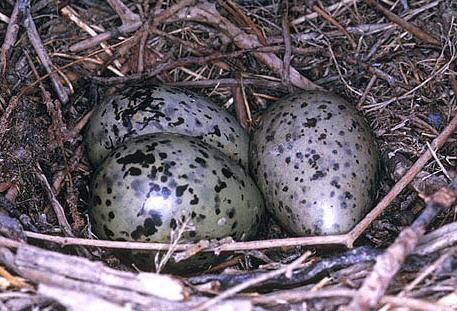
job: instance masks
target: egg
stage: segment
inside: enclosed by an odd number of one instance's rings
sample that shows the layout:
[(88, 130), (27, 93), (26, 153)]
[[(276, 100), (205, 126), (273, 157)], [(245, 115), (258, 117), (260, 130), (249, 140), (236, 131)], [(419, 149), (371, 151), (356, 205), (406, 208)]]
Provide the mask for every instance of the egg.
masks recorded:
[(88, 156), (90, 161), (96, 168), (106, 156), (119, 145), (131, 138), (142, 135), (163, 132), (181, 134), (195, 137), (223, 152), (230, 158), (247, 168), (249, 143), (249, 137), (247, 133), (240, 125), (234, 116), (225, 109), (214, 104), (208, 100), (186, 90), (165, 86), (151, 85), (153, 86), (143, 86), (123, 87), (111, 95), (107, 95), (96, 108), (87, 128), (85, 137), (88, 148)]
[(93, 231), (101, 238), (115, 240), (162, 242), (171, 242), (171, 232), (186, 223), (188, 227), (182, 237), (182, 241), (194, 241), (202, 239), (217, 239), (230, 236), (237, 240), (247, 240), (255, 236), (264, 212), (264, 205), (261, 193), (250, 176), (235, 162), (231, 160), (223, 153), (198, 139), (182, 135), (162, 133), (140, 136), (132, 139), (121, 145), (110, 154), (94, 174), (91, 189), (91, 200), (89, 213)]
[(295, 235), (324, 235), (345, 233), (355, 226), (372, 207), (377, 185), (378, 166), (378, 152), (374, 138), (366, 122), (353, 106), (339, 96), (329, 93), (318, 91), (295, 94), (280, 100), (270, 106), (263, 114), (260, 125), (253, 135), (250, 147), (250, 166), (254, 177), (264, 196), (267, 208), (285, 230)]

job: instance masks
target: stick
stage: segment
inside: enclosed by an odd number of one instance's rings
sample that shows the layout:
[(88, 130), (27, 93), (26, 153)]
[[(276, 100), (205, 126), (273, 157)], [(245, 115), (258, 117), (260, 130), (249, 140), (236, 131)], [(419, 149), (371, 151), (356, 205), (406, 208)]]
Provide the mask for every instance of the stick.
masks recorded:
[(235, 286), (223, 292), (214, 298), (206, 302), (195, 309), (195, 311), (201, 311), (206, 310), (215, 305), (223, 300), (232, 296), (239, 292), (252, 286), (253, 285), (261, 283), (267, 280), (278, 276), (286, 273), (296, 268), (302, 264), (312, 253), (308, 251), (303, 254), (296, 260), (290, 264), (283, 267), (277, 270), (263, 274), (255, 278), (248, 281)]
[(25, 14), (24, 26), (27, 30), (28, 37), (38, 56), (43, 66), (48, 73), (52, 84), (55, 91), (60, 100), (63, 104), (67, 103), (69, 99), (68, 95), (63, 86), (57, 73), (58, 72), (53, 71), (54, 67), (50, 58), (47, 53), (45, 48), (41, 40), (38, 32), (34, 22), (33, 21), (29, 7), (27, 7)]
[(402, 231), (395, 241), (378, 259), (371, 274), (367, 277), (350, 304), (347, 309), (353, 311), (364, 311), (376, 306), (386, 291), (393, 278), (400, 269), (407, 256), (412, 253), (420, 238), (424, 235), (426, 228), (434, 219), (438, 215), (443, 211), (451, 207), (457, 199), (457, 176), (453, 183), (449, 186), (438, 191), (431, 197), (427, 199), (427, 206), (418, 218), (414, 221), (412, 225)]
[(0, 81), (3, 80), (3, 77), (6, 72), (8, 59), (11, 55), (13, 46), (16, 42), (18, 33), (22, 18), (24, 14), (25, 8), (29, 6), (29, 0), (17, 0), (10, 18), (8, 26), (6, 32), (5, 36), (4, 41), (0, 50)]
[[(201, 1), (200, 3), (192, 7), (188, 7), (181, 10), (176, 14), (176, 20), (187, 20), (208, 23), (216, 27), (222, 31), (233, 40), (234, 44), (243, 49), (248, 48), (253, 48), (263, 46), (256, 36), (247, 34), (238, 27), (219, 14), (214, 5), (205, 1)], [(283, 68), (283, 63), (279, 57), (272, 53), (254, 53), (254, 55), (258, 61), (267, 66), (278, 75), (281, 75)], [(290, 66), (290, 82), (296, 87), (307, 90), (320, 90), (322, 88), (303, 76), (294, 68)]]
[(365, 0), (366, 3), (372, 7), (386, 16), (389, 20), (398, 25), (419, 39), (433, 45), (440, 46), (441, 44), (439, 40), (433, 36), (429, 34), (413, 24), (406, 21), (404, 19), (385, 8), (374, 0)]
[[(419, 158), (403, 177), (399, 180), (389, 192), (365, 218), (360, 222), (347, 234), (348, 238), (347, 244), (350, 248), (355, 241), (366, 229), (389, 205), (414, 178), (428, 162), (432, 158), (432, 154), (428, 148)], [(446, 128), (441, 132), (439, 136), (434, 139), (431, 145), (434, 150), (437, 150), (443, 146), (449, 137), (449, 136), (453, 134), (457, 127), (457, 113)]]

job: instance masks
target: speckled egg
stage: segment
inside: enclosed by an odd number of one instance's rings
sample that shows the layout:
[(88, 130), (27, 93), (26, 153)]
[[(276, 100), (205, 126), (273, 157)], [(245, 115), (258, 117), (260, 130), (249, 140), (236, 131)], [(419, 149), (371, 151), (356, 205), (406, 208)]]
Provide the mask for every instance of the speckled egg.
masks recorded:
[(216, 239), (230, 236), (237, 240), (247, 240), (255, 235), (264, 210), (263, 200), (260, 192), (253, 181), (240, 166), (218, 150), (192, 137), (173, 134), (154, 134), (136, 137), (123, 144), (110, 154), (95, 173), (91, 187), (91, 204), (89, 212), (93, 230), (101, 238), (115, 240), (126, 240), (160, 242), (169, 242), (171, 232), (187, 221), (190, 229), (184, 233), (182, 241), (191, 241), (205, 239)]
[(376, 144), (368, 126), (353, 106), (340, 97), (330, 93), (320, 92), (306, 92), (287, 97), (273, 104), (264, 112), (261, 124), (254, 134), (250, 148), (250, 167), (264, 196), (267, 207), (285, 229), (294, 235), (323, 235), (344, 233), (350, 230), (372, 207), (376, 189), (378, 166), (378, 154)]
[(86, 133), (86, 142), (88, 146), (88, 153), (89, 159), (94, 166), (98, 166), (107, 155), (120, 144), (133, 137), (141, 135), (163, 132), (180, 134), (197, 137), (206, 143), (213, 146), (226, 154), (230, 158), (246, 167), (248, 160), (249, 137), (233, 115), (223, 108), (218, 106), (204, 98), (185, 90), (172, 87), (152, 85), (153, 86), (125, 87), (111, 95), (107, 95), (96, 109), (88, 125)]

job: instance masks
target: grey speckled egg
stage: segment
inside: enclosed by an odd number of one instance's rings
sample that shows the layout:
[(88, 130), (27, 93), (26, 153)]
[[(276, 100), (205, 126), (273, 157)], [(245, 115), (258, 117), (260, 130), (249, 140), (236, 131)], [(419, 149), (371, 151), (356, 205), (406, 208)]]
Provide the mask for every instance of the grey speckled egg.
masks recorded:
[(106, 158), (101, 167), (95, 172), (91, 187), (91, 204), (89, 212), (94, 232), (101, 238), (115, 240), (127, 240), (161, 242), (170, 242), (170, 232), (186, 219), (190, 220), (189, 225), (193, 228), (182, 236), (184, 241), (221, 238), (231, 236), (238, 241), (251, 238), (255, 235), (264, 210), (263, 200), (260, 192), (254, 182), (236, 162), (229, 160), (225, 154), (195, 138), (173, 134), (155, 134), (139, 136), (120, 146)]
[(371, 209), (376, 190), (378, 167), (378, 154), (376, 144), (368, 126), (353, 106), (341, 98), (330, 93), (318, 92), (307, 92), (287, 97), (271, 105), (265, 112), (260, 126), (254, 133), (250, 149), (250, 167), (264, 196), (267, 207), (287, 231), (297, 235), (323, 235), (344, 233), (348, 231)]
[(100, 104), (95, 111), (88, 125), (86, 140), (89, 159), (94, 166), (98, 166), (107, 155), (120, 144), (135, 136), (162, 132), (166, 132), (187, 135), (196, 137), (222, 151), (230, 158), (237, 161), (246, 168), (248, 160), (249, 136), (239, 124), (235, 117), (226, 110), (216, 105), (204, 98), (196, 95), (186, 90), (171, 87), (157, 86), (126, 87), (112, 95), (108, 95)]

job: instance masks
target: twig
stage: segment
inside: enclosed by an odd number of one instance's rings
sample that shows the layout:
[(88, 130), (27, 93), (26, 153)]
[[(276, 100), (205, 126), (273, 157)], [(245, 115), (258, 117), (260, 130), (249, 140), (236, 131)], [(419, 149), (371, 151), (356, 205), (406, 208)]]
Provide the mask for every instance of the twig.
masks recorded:
[(435, 161), (438, 165), (443, 173), (450, 182), (451, 178), (448, 172), (438, 157), (436, 153), (427, 141), (427, 146), (432, 154), (433, 157)]
[(389, 296), (385, 296), (381, 298), (380, 302), (386, 304), (390, 304), (399, 307), (403, 308), (407, 308), (411, 310), (423, 310), (444, 311), (452, 311), (454, 308), (441, 305), (441, 304), (419, 299), (402, 297)]
[(242, 283), (231, 288), (220, 294), (214, 298), (197, 307), (194, 311), (202, 311), (207, 309), (215, 305), (223, 300), (228, 298), (252, 286), (263, 282), (269, 279), (276, 277), (296, 268), (297, 268), (311, 255), (311, 251), (307, 251), (296, 260), (290, 264), (279, 269), (274, 271), (263, 274), (246, 282)]
[(177, 261), (177, 263), (190, 258), (198, 253), (199, 253), (204, 249), (209, 247), (210, 243), (208, 240), (201, 240), (193, 245), (185, 251), (173, 254), (173, 258), (176, 263)]
[(368, 84), (359, 100), (359, 101), (356, 106), (358, 110), (361, 110), (365, 101), (366, 98), (369, 92), (376, 81), (377, 80), (377, 76), (373, 74)]
[(1, 12), (0, 13), (0, 21), (5, 23), (8, 24), (9, 24), (11, 20), (10, 17), (9, 17)]
[(237, 118), (240, 124), (243, 128), (248, 129), (250, 128), (251, 123), (249, 123), (253, 120), (248, 120), (248, 115), (247, 111), (249, 107), (248, 106), (246, 97), (245, 99), (244, 84), (241, 79), (240, 79), (240, 85), (231, 87), (231, 91), (234, 105)]
[[(93, 240), (81, 238), (74, 238), (64, 237), (25, 231), (25, 235), (30, 239), (55, 243), (61, 246), (70, 246), (75, 245), (115, 249), (124, 249), (154, 251), (165, 251), (169, 249), (170, 245), (166, 243), (134, 242), (127, 242), (103, 240)], [(200, 251), (206, 252), (235, 251), (247, 251), (257, 249), (263, 249), (309, 245), (317, 245), (334, 244), (345, 245), (342, 239), (346, 236), (336, 236), (340, 242), (338, 243), (329, 243), (328, 238), (323, 237), (319, 244), (319, 239), (314, 239), (314, 244), (309, 244), (309, 238), (294, 238), (244, 242), (221, 243), (223, 244), (210, 243), (206, 248)], [(432, 253), (452, 245), (457, 241), (457, 226), (451, 223), (426, 235), (414, 252), (420, 255), (424, 255)], [(175, 249), (177, 251), (186, 251), (196, 245), (194, 244), (178, 244)], [(221, 245), (225, 248), (222, 251)]]
[(452, 252), (448, 251), (447, 251), (442, 255), (430, 265), (426, 266), (415, 278), (413, 281), (406, 285), (402, 291), (396, 296), (400, 297), (404, 297), (416, 287), (423, 281), (431, 274), (443, 265), (443, 263), (447, 260), (452, 256)]
[[(70, 187), (69, 191), (73, 194), (73, 185), (71, 172), (65, 153), (63, 133), (67, 131), (63, 118), (61, 106), (59, 101), (52, 101), (49, 92), (47, 92), (40, 81), (39, 86), (43, 94), (44, 101), (52, 120), (52, 124), (49, 129), (50, 140), (53, 142), (55, 140), (62, 153), (65, 165), (65, 170), (60, 172), (60, 180), (56, 184), (56, 181), (53, 182), (54, 190), (56, 195), (60, 192), (63, 179), (68, 176)], [(75, 208), (74, 200), (67, 200), (70, 207), (70, 212), (73, 218), (76, 229), (82, 223), (84, 223)], [(39, 80), (39, 74), (31, 58), (28, 53), (24, 51), (25, 55), (34, 74), (37, 80)], [(80, 147), (80, 152), (76, 151), (75, 155), (72, 160), (79, 155), (78, 162), (82, 154), (82, 148)], [(73, 166), (77, 165), (72, 162)]]
[(3, 247), (14, 249), (16, 249), (22, 245), (23, 245), (23, 243), (17, 240), (10, 239), (2, 236), (0, 236), (0, 245)]
[(243, 79), (243, 80), (235, 78), (221, 78), (219, 79), (214, 79), (190, 81), (183, 81), (164, 83), (167, 85), (180, 87), (191, 88), (197, 88), (230, 87), (234, 87), (239, 86), (242, 84), (246, 86), (263, 87), (273, 89), (286, 89), (282, 83), (273, 81), (258, 79)]
[(160, 30), (151, 26), (147, 28), (148, 32), (161, 36), (171, 41), (172, 42), (183, 45), (187, 49), (193, 54), (197, 56), (209, 55), (213, 52), (215, 52), (208, 48), (210, 47), (204, 47), (196, 43), (186, 40), (177, 37), (172, 35), (167, 32)]
[[(256, 36), (247, 34), (228, 20), (219, 14), (214, 5), (206, 1), (200, 1), (197, 5), (180, 10), (176, 15), (176, 19), (181, 20), (188, 20), (208, 23), (216, 27), (222, 31), (233, 40), (234, 44), (241, 48), (254, 48), (262, 45)], [(258, 61), (268, 66), (271, 70), (280, 75), (283, 69), (283, 63), (275, 54), (269, 53), (254, 53), (254, 55)], [(300, 74), (295, 68), (291, 67), (290, 70), (290, 80), (293, 85), (301, 89), (312, 90), (323, 89)]]
[(142, 29), (135, 35), (140, 36), (138, 48), (137, 72), (141, 73), (144, 71), (145, 67), (145, 49), (147, 41), (149, 36), (149, 32), (147, 30), (147, 26), (143, 24)]
[(380, 256), (379, 256), (372, 272), (366, 279), (349, 305), (347, 310), (356, 311), (366, 311), (371, 307), (375, 307), (379, 302), (396, 273), (400, 270), (401, 266), (408, 255), (412, 253), (418, 242), (425, 232), (426, 227), (431, 223), (436, 216), (453, 205), (457, 199), (457, 176), (449, 188), (443, 188), (436, 193), (431, 197), (427, 199), (427, 206), (421, 214), (413, 223), (411, 226), (403, 230), (393, 244)]
[[(164, 71), (170, 70), (181, 66), (178, 62), (166, 61), (168, 62), (159, 63), (154, 66), (147, 71), (143, 73), (130, 74), (129, 76), (125, 77), (111, 77), (107, 78), (95, 76), (92, 77), (92, 80), (102, 85), (109, 86), (118, 84), (143, 82), (154, 77), (158, 75)], [(188, 63), (194, 63), (188, 59), (186, 61), (180, 60), (180, 63)]]
[(54, 103), (50, 95), (46, 90), (41, 82), (38, 72), (28, 52), (24, 50), (24, 53), (34, 74), (37, 81), (40, 81), (38, 85), (43, 95), (43, 100), (47, 108), (47, 110), (52, 120), (52, 124), (49, 129), (50, 138), (51, 144), (55, 144), (57, 140), (57, 144), (60, 148), (66, 165), (67, 165), (67, 161), (66, 161), (63, 143), (63, 132), (66, 131), (66, 126), (63, 120), (63, 116), (61, 107), (57, 101)]
[(89, 121), (94, 112), (94, 109), (92, 109), (83, 116), (69, 132), (67, 137), (67, 140), (70, 140), (75, 138), (80, 134), (82, 130)]
[(81, 159), (83, 155), (83, 151), (84, 149), (81, 144), (76, 150), (73, 155), (67, 162), (66, 168), (55, 173), (53, 177), (52, 187), (56, 195), (58, 195), (62, 189), (64, 183), (65, 177), (71, 175), (71, 172), (75, 171), (78, 167)]
[(433, 36), (424, 31), (418, 27), (407, 21), (385, 8), (374, 0), (365, 0), (365, 2), (375, 9), (379, 11), (387, 17), (388, 19), (401, 27), (419, 39), (433, 45), (440, 46), (441, 44), (439, 40)]
[[(117, 8), (119, 6), (126, 7), (118, 0), (110, 0), (110, 4), (124, 20), (122, 20), (122, 25), (111, 30), (97, 35), (92, 38), (84, 40), (72, 45), (69, 49), (74, 52), (80, 51), (94, 47), (101, 43), (114, 37), (116, 37), (122, 34), (126, 34), (138, 30), (143, 24), (139, 17), (129, 18), (124, 18), (121, 7)], [(156, 26), (173, 15), (184, 7), (192, 5), (195, 0), (183, 0), (178, 3), (165, 10), (158, 14), (152, 19), (152, 23), (151, 28), (156, 28)]]
[(392, 98), (384, 102), (374, 104), (366, 106), (368, 112), (382, 108), (386, 107), (392, 103), (401, 99), (407, 98), (414, 94), (418, 90), (431, 81), (438, 75), (443, 73), (449, 69), (449, 68), (457, 58), (457, 52), (453, 46), (451, 42), (451, 56), (448, 62), (447, 62), (442, 66), (438, 69), (430, 74), (425, 80), (415, 87), (401, 95), (402, 96)]
[(70, 46), (69, 49), (72, 52), (76, 52), (91, 48), (96, 46), (100, 44), (105, 41), (117, 36), (138, 30), (142, 24), (141, 20), (133, 23), (119, 26), (107, 32), (99, 34), (91, 38), (83, 40)]
[(453, 222), (443, 226), (438, 229), (431, 232), (426, 235), (421, 239), (420, 244), (416, 248), (414, 252), (417, 254), (422, 255), (438, 252), (440, 250), (451, 246), (457, 244), (457, 222)]
[(285, 50), (283, 60), (283, 67), (281, 76), (283, 84), (291, 91), (290, 79), (290, 65), (292, 54), (291, 39), (289, 26), (288, 19), (288, 4), (286, 0), (285, 4), (286, 8), (285, 14), (283, 15), (282, 22), (282, 29), (284, 41)]
[(46, 177), (43, 173), (39, 165), (38, 164), (36, 176), (42, 184), (47, 194), (58, 221), (60, 227), (65, 235), (70, 237), (74, 237), (71, 227), (66, 218), (64, 209), (58, 201)]
[[(147, 27), (147, 31), (156, 34), (165, 38), (171, 41), (181, 45), (187, 48), (190, 52), (196, 56), (210, 55), (216, 52), (209, 47), (200, 44), (194, 43), (174, 36), (164, 31), (162, 31), (152, 26), (151, 27)], [(230, 71), (230, 66), (225, 63), (221, 61), (218, 61), (214, 64), (225, 70)]]
[[(378, 23), (374, 24), (364, 24), (353, 26), (349, 26), (345, 29), (351, 34), (370, 35), (388, 30), (392, 30), (397, 27), (395, 24), (389, 23)], [(403, 18), (407, 21), (411, 19), (419, 14), (437, 6), (443, 1), (441, 0), (437, 0), (425, 4), (421, 6), (416, 9), (409, 11)], [(293, 35), (293, 39), (301, 41), (311, 40), (318, 37), (322, 36), (322, 32), (310, 32), (308, 33), (304, 33)], [(268, 38), (268, 44), (278, 43), (282, 43), (282, 36), (274, 36)], [(339, 31), (330, 31), (323, 34), (327, 37), (334, 37), (339, 35), (342, 33)], [(345, 4), (348, 2), (354, 3), (354, 0), (344, 0), (339, 3)], [(312, 13), (308, 15), (314, 18), (319, 16), (317, 13)], [(293, 20), (290, 25), (295, 25)], [(378, 38), (381, 42), (384, 40)], [(368, 55), (374, 53), (374, 51), (368, 54)], [(366, 61), (369, 57), (363, 59)], [(338, 2), (335, 6), (339, 6)]]
[(361, 60), (357, 59), (353, 57), (346, 57), (347, 61), (352, 64), (361, 66), (363, 69), (375, 75), (379, 78), (384, 80), (389, 83), (390, 86), (397, 86), (397, 85), (403, 88), (406, 88), (406, 85), (403, 85), (397, 81), (399, 80), (378, 68)]
[(338, 28), (338, 30), (342, 32), (347, 38), (353, 49), (357, 49), (357, 44), (347, 30), (332, 16), (324, 9), (322, 8), (316, 3), (312, 7), (314, 11), (315, 11), (326, 20)]
[(339, 64), (332, 47), (331, 43), (327, 40), (326, 39), (326, 44), (328, 49), (330, 53), (331, 58), (334, 64), (338, 74), (341, 80), (350, 91), (358, 95), (359, 96), (363, 95), (357, 90), (346, 80), (345, 76), (342, 71), (341, 67)]
[(230, 267), (231, 267), (235, 266), (239, 264), (242, 259), (243, 261), (244, 256), (242, 255), (237, 255), (225, 261), (224, 261), (221, 263), (214, 266), (212, 266), (208, 269), (205, 271), (208, 273), (213, 273), (220, 272)]
[(10, 18), (4, 39), (3, 43), (0, 50), (0, 81), (2, 81), (4, 76), (6, 72), (8, 60), (11, 55), (13, 46), (16, 43), (17, 37), (24, 13), (25, 9), (29, 6), (29, 0), (17, 0)]
[(26, 8), (25, 13), (24, 26), (27, 30), (28, 37), (38, 56), (43, 66), (48, 73), (52, 84), (55, 91), (61, 102), (64, 104), (68, 102), (69, 98), (67, 93), (63, 86), (57, 73), (53, 71), (54, 67), (50, 58), (47, 53), (45, 48), (41, 40), (38, 32), (34, 22), (33, 21), (29, 7)]
[[(305, 237), (266, 240), (242, 242), (236, 242), (220, 244), (221, 243), (211, 243), (209, 247), (201, 251), (210, 252), (223, 252), (273, 248), (312, 245), (346, 245), (346, 235), (339, 235), (337, 236)], [(63, 246), (76, 245), (107, 248), (114, 249), (154, 250), (161, 251), (165, 251), (169, 249), (170, 245), (166, 243), (136, 242), (113, 241), (105, 240), (92, 240), (80, 238), (74, 238), (54, 236), (26, 231), (26, 236), (31, 239), (42, 240), (56, 243)], [(193, 246), (193, 244), (177, 244), (175, 250), (178, 251), (184, 251)]]
[[(329, 6), (324, 9), (328, 12), (336, 10), (345, 5), (349, 5), (352, 4), (356, 5), (357, 0), (343, 0), (339, 2)], [(317, 13), (311, 13), (304, 16), (298, 18), (292, 21), (291, 20), (291, 25), (295, 26), (309, 20), (317, 18), (320, 15)]]
[[(215, 52), (208, 56), (196, 57), (191, 56), (179, 59), (178, 60), (159, 63), (145, 72), (140, 74), (132, 74), (126, 77), (111, 77), (107, 78), (94, 76), (92, 79), (100, 84), (109, 85), (124, 83), (133, 83), (143, 81), (152, 78), (165, 71), (180, 67), (184, 67), (191, 64), (206, 64), (226, 58), (238, 57), (250, 51), (255, 51), (255, 54), (262, 54), (264, 50), (271, 51), (271, 47), (254, 47), (252, 48), (225, 53)], [(267, 54), (271, 52), (264, 52)]]
[(19, 279), (11, 274), (4, 268), (0, 266), (0, 276), (10, 283), (12, 287), (27, 289), (33, 289), (33, 287), (29, 284), (20, 279)]
[[(317, 291), (302, 290), (297, 289), (287, 291), (277, 292), (269, 294), (260, 295), (251, 299), (254, 304), (268, 305), (277, 304), (280, 302), (297, 303), (303, 301), (320, 298), (325, 298), (344, 297), (351, 298), (356, 294), (356, 290), (344, 289), (325, 289)], [(454, 309), (438, 304), (418, 299), (402, 297), (400, 298), (393, 296), (383, 296), (380, 302), (384, 304), (388, 303), (395, 306), (417, 310), (451, 311)]]
[[(179, 280), (170, 276), (164, 276), (151, 273), (134, 273), (110, 268), (100, 262), (96, 262), (76, 256), (72, 256), (42, 249), (22, 243), (18, 245), (14, 260), (15, 269), (23, 276), (38, 284), (44, 284), (61, 288), (94, 294), (98, 296), (122, 304), (129, 300), (134, 304), (144, 304), (148, 302), (167, 303), (182, 301), (189, 296), (189, 292)], [(6, 239), (0, 238), (2, 244)]]
[(243, 83), (242, 83), (240, 88), (243, 100), (242, 102), (243, 106), (243, 108), (241, 108), (246, 115), (246, 121), (248, 125), (248, 127), (249, 129), (252, 125), (253, 120), (252, 117), (251, 110), (249, 105), (245, 87)]
[[(392, 34), (396, 28), (395, 24), (389, 23), (388, 26), (384, 28), (384, 32), (382, 36), (383, 37), (378, 38), (378, 40), (370, 49), (370, 50), (363, 59), (365, 61), (369, 60), (375, 53), (378, 48), (389, 38), (390, 38)], [(406, 15), (401, 17), (406, 21), (408, 21), (417, 15), (438, 5), (439, 5), (442, 0), (438, 0), (426, 4), (416, 9), (409, 11)]]
[(184, 221), (179, 224), (179, 227), (171, 232), (171, 238), (170, 247), (164, 255), (158, 261), (160, 254), (161, 253), (156, 253), (156, 273), (159, 274), (163, 268), (167, 263), (170, 259), (175, 251), (176, 247), (180, 241), (184, 232), (192, 230), (190, 227), (191, 218), (185, 218)]
[[(389, 192), (377, 205), (372, 211), (347, 234), (348, 239), (347, 244), (351, 247), (355, 241), (365, 230), (387, 207), (415, 177), (432, 157), (431, 151), (427, 149), (419, 158), (403, 177), (399, 180)], [(441, 132), (439, 136), (434, 139), (431, 145), (436, 151), (444, 145), (449, 137), (453, 134), (457, 127), (457, 114), (454, 117), (445, 129)]]
[(110, 5), (116, 12), (119, 16), (121, 18), (122, 24), (130, 24), (133, 22), (139, 21), (141, 19), (139, 15), (135, 13), (132, 12), (127, 6), (123, 4), (121, 0), (107, 0)]
[[(451, 87), (455, 95), (456, 93), (457, 95), (457, 75), (456, 73), (452, 74), (451, 72), (449, 79)], [(456, 67), (455, 65), (454, 67)]]
[(8, 190), (11, 186), (12, 188), (13, 183), (11, 182), (1, 182), (0, 185), (0, 192), (4, 192)]
[[(89, 35), (93, 37), (97, 36), (97, 33), (86, 23), (80, 19), (77, 13), (70, 5), (66, 6), (61, 9), (61, 13), (72, 21), (79, 27), (89, 34)], [(113, 54), (111, 50), (109, 48), (105, 43), (100, 43), (101, 47), (104, 49), (106, 54), (110, 56), (114, 55)], [(121, 65), (119, 61), (114, 59), (114, 63), (118, 69), (122, 66)], [(111, 66), (107, 66), (111, 70), (117, 70)]]
[(231, 0), (218, 0), (218, 3), (222, 6), (240, 22), (239, 24), (243, 27), (248, 27), (256, 35), (258, 39), (263, 45), (267, 45), (267, 41), (264, 34), (258, 26), (241, 10), (239, 8), (236, 3)]
[(179, 11), (184, 8), (190, 6), (192, 6), (195, 2), (195, 0), (182, 0), (165, 10), (156, 16), (153, 20), (153, 26), (157, 26), (158, 25), (164, 21), (167, 20), (174, 15)]
[[(313, 260), (310, 264), (294, 270), (290, 277), (287, 275), (277, 275), (266, 280), (261, 284), (254, 284), (250, 286), (250, 290), (258, 290), (288, 288), (305, 284), (317, 279), (322, 275), (326, 275), (333, 271), (360, 264), (375, 262), (376, 257), (383, 251), (368, 247), (359, 247), (348, 251), (317, 260)], [(269, 273), (263, 270), (259, 271), (247, 271), (229, 274), (207, 274), (191, 277), (187, 280), (190, 284), (197, 285), (207, 284), (212, 282), (216, 282), (224, 289), (232, 286), (239, 285)]]

